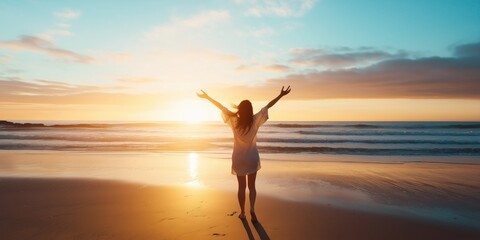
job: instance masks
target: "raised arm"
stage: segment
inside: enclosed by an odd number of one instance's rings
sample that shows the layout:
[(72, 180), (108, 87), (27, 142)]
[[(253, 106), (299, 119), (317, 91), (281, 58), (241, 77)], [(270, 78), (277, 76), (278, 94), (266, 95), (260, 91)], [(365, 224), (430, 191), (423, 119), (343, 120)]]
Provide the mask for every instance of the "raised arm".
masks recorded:
[(276, 98), (275, 98), (268, 103), (267, 108), (269, 108), (276, 104), (277, 101), (278, 103), (278, 100), (289, 93), (291, 90), (290, 86), (288, 86), (284, 91), (284, 87), (283, 85), (280, 93)]
[(221, 110), (224, 110), (225, 108), (224, 106), (217, 101), (212, 98), (206, 93), (202, 90), (200, 91), (203, 93), (197, 93), (197, 96), (201, 98), (207, 99), (208, 100), (217, 107)]

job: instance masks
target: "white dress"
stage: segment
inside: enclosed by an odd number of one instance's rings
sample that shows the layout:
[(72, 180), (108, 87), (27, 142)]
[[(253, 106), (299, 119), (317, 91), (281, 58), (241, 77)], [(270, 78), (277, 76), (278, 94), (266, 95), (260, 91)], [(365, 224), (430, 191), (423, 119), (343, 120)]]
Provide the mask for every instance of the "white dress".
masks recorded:
[(232, 174), (240, 176), (244, 176), (255, 173), (261, 168), (259, 155), (256, 144), (256, 135), (258, 130), (261, 125), (267, 121), (268, 117), (268, 108), (264, 107), (257, 113), (253, 116), (253, 120), (252, 125), (249, 131), (245, 134), (239, 133), (235, 127), (237, 122), (238, 118), (237, 116), (230, 116), (228, 111), (225, 107), (222, 111), (222, 117), (225, 123), (231, 127), (234, 135), (234, 147), (232, 155)]

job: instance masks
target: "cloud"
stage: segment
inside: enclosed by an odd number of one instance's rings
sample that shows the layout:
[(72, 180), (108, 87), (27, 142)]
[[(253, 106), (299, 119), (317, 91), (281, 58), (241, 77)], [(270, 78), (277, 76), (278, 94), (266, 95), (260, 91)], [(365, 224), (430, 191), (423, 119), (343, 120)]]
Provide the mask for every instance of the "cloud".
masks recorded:
[(100, 86), (78, 85), (46, 80), (39, 80), (32, 82), (4, 78), (0, 80), (0, 103), (48, 104), (57, 105), (128, 105), (139, 106), (156, 104), (169, 98), (166, 94), (145, 94), (147, 93), (138, 94), (126, 93), (124, 88), (112, 86)]
[(185, 27), (194, 28), (199, 28), (218, 23), (227, 20), (230, 16), (228, 11), (224, 10), (211, 10), (188, 18), (177, 21), (176, 24), (177, 25)]
[(40, 52), (45, 53), (55, 58), (71, 61), (82, 63), (88, 63), (93, 61), (94, 59), (91, 57), (84, 55), (68, 50), (60, 48), (55, 47), (51, 41), (37, 37), (29, 35), (22, 35), (19, 40), (5, 41), (0, 41), (0, 48), (9, 49), (19, 51), (27, 51)]
[(240, 57), (236, 55), (229, 53), (219, 51), (214, 49), (203, 48), (200, 48), (196, 49), (189, 49), (187, 55), (198, 57), (199, 57), (205, 60), (219, 61), (221, 62), (232, 63), (240, 61)]
[(159, 82), (159, 80), (155, 78), (149, 77), (122, 77), (122, 78), (115, 79), (120, 83), (135, 84), (145, 84)]
[(2, 95), (7, 94), (11, 95), (26, 96), (38, 96), (42, 95), (47, 96), (57, 96), (82, 93), (95, 91), (102, 89), (95, 86), (88, 86), (76, 85), (60, 82), (44, 80), (38, 80), (34, 82), (29, 82), (17, 80), (0, 79), (0, 87)]
[(263, 27), (261, 28), (256, 28), (251, 30), (250, 33), (255, 37), (261, 37), (271, 35), (275, 33), (275, 31), (271, 28), (267, 27)]
[(38, 35), (45, 39), (53, 40), (55, 36), (70, 36), (74, 34), (69, 30), (67, 29), (51, 29), (42, 34), (40, 34)]
[(5, 64), (7, 63), (7, 59), (10, 59), (11, 57), (7, 55), (1, 54), (0, 55), (0, 65)]
[(155, 27), (145, 35), (147, 39), (156, 39), (173, 34), (186, 31), (189, 31), (193, 29), (202, 30), (203, 28), (210, 27), (223, 23), (230, 19), (230, 13), (226, 10), (210, 10), (192, 16), (187, 18), (177, 18), (173, 20), (169, 23), (165, 24)]
[(57, 20), (58, 22), (55, 23), (55, 28), (50, 29), (43, 33), (37, 35), (42, 38), (50, 41), (54, 41), (55, 37), (58, 36), (69, 36), (73, 35), (72, 31), (69, 29), (71, 28), (70, 21), (79, 17), (80, 17), (81, 13), (78, 11), (73, 10), (69, 9), (66, 9), (66, 10), (54, 12), (53, 15)]
[(56, 26), (60, 28), (65, 28), (63, 29), (67, 28), (70, 28), (71, 26), (72, 25), (62, 22), (59, 22), (55, 23), (55, 27)]
[(25, 70), (21, 69), (12, 68), (8, 68), (4, 71), (9, 74), (16, 74), (25, 72)]
[(408, 53), (400, 50), (394, 53), (392, 53), (376, 49), (367, 47), (356, 48), (356, 49), (345, 47), (339, 47), (341, 48), (330, 49), (326, 48), (314, 49), (297, 48), (290, 50), (292, 57), (291, 63), (299, 65), (314, 67), (341, 68), (348, 67), (354, 67), (360, 65), (369, 64), (389, 59), (393, 59), (404, 58), (408, 56)]
[(248, 26), (250, 27), (243, 28), (239, 28), (233, 29), (234, 34), (239, 37), (242, 37), (247, 39), (252, 37), (260, 41), (262, 45), (266, 43), (262, 40), (262, 38), (274, 36), (277, 32), (277, 31), (270, 27), (264, 27), (266, 26), (261, 27), (255, 26)]
[(262, 16), (262, 12), (259, 8), (253, 7), (251, 8), (249, 8), (246, 12), (245, 14), (248, 16), (253, 16), (260, 17)]
[(316, 0), (276, 0), (242, 1), (236, 0), (235, 3), (248, 6), (246, 12), (245, 10), (245, 15), (250, 16), (260, 17), (267, 16), (290, 17), (298, 17), (302, 16), (314, 7)]
[(480, 42), (476, 43), (472, 43), (460, 45), (456, 47), (455, 46), (454, 53), (455, 55), (459, 57), (479, 57), (480, 55)]
[(99, 56), (99, 58), (97, 55), (98, 62), (107, 63), (128, 63), (133, 61), (134, 57), (135, 56), (131, 53), (127, 52), (108, 52)]
[(284, 73), (289, 71), (291, 69), (288, 66), (279, 64), (265, 65), (254, 64), (250, 65), (241, 65), (236, 67), (235, 70), (239, 72), (271, 72)]
[(60, 19), (65, 20), (70, 20), (78, 18), (81, 14), (79, 11), (77, 11), (69, 9), (64, 9), (66, 10), (54, 12), (54, 16)]
[(244, 86), (227, 87), (219, 91), (233, 93), (234, 96), (222, 96), (233, 98), (239, 92), (243, 93), (248, 92), (254, 100), (269, 100), (264, 96), (265, 90), (276, 89), (283, 85), (291, 85), (293, 90), (289, 97), (291, 99), (389, 99), (480, 99), (480, 52), (476, 51), (480, 45), (480, 43), (465, 44), (455, 47), (453, 57), (424, 57), (413, 59), (406, 58), (386, 59), (374, 64), (362, 67), (345, 69), (333, 69), (293, 74), (284, 77), (267, 80), (263, 86), (248, 87)]
[(279, 64), (272, 64), (274, 65), (269, 65), (264, 67), (267, 71), (278, 72), (287, 72), (291, 69), (288, 66)]

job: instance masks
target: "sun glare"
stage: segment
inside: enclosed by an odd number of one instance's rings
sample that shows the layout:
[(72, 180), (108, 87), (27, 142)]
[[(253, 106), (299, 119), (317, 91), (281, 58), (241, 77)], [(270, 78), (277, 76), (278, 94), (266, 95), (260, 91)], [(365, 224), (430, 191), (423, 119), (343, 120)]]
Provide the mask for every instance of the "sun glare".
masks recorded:
[(179, 121), (190, 124), (196, 124), (200, 123), (204, 121), (211, 121), (213, 116), (219, 118), (219, 113), (214, 111), (215, 107), (210, 106), (205, 103), (197, 101), (184, 101), (177, 104), (176, 103), (175, 107), (171, 110), (173, 118), (177, 121)]
[(205, 120), (205, 116), (202, 114), (205, 114), (201, 111), (202, 110), (197, 108), (193, 108), (182, 112), (182, 121), (191, 124), (197, 124)]

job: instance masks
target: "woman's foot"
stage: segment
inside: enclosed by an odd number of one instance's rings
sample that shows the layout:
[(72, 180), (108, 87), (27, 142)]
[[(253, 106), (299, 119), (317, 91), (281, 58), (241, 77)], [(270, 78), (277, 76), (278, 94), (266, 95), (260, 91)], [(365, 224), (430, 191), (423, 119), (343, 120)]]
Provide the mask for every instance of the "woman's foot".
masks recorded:
[(254, 211), (252, 211), (250, 212), (251, 216), (251, 221), (254, 223), (258, 222), (258, 220)]
[(246, 219), (245, 213), (243, 212), (241, 212), (238, 217), (239, 218), (243, 220), (244, 219)]

